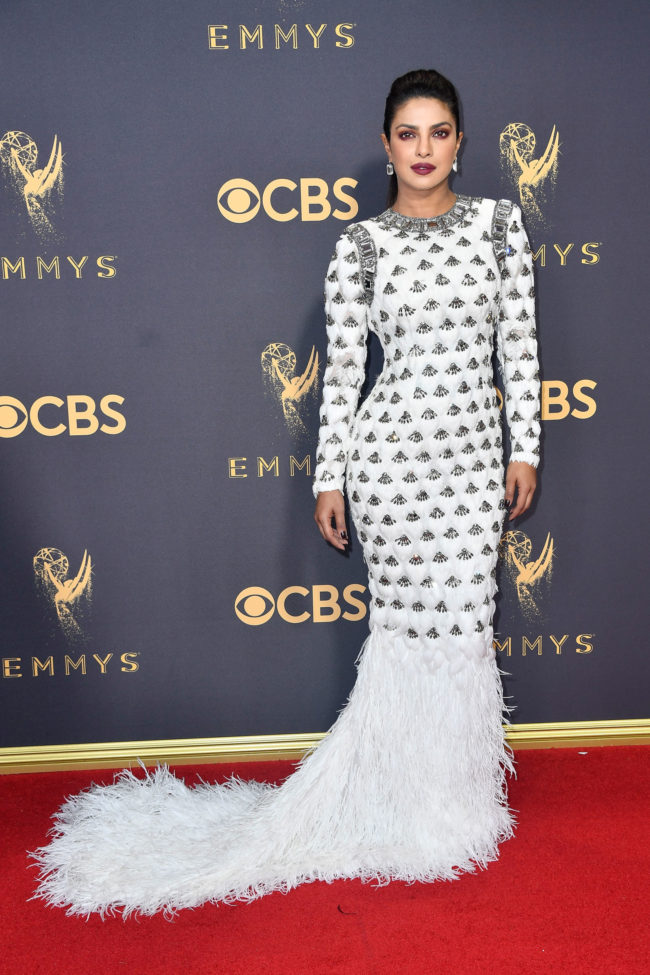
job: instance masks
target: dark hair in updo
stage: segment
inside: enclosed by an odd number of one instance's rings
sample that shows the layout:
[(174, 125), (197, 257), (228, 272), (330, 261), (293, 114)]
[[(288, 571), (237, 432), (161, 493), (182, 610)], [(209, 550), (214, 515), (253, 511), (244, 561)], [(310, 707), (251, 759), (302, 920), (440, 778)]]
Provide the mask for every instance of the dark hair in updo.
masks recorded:
[[(434, 98), (445, 104), (454, 118), (457, 134), (460, 130), (460, 116), (458, 94), (453, 84), (445, 77), (434, 69), (421, 69), (408, 72), (393, 81), (385, 106), (383, 129), (385, 136), (389, 141), (391, 125), (397, 110), (404, 103), (414, 98)], [(394, 174), (390, 178), (388, 198), (388, 206), (392, 207), (397, 197), (397, 178)]]

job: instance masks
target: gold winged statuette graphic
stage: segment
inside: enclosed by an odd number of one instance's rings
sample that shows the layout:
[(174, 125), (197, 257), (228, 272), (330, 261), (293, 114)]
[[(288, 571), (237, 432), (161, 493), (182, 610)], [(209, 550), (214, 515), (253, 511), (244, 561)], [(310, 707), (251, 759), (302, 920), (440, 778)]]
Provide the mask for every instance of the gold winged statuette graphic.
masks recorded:
[(79, 570), (75, 576), (68, 578), (69, 564), (67, 557), (58, 549), (47, 548), (39, 551), (34, 559), (34, 567), (37, 578), (42, 585), (49, 600), (53, 603), (61, 629), (68, 638), (77, 637), (82, 634), (80, 619), (82, 612), (82, 598), (90, 599), (92, 588), (92, 559), (85, 549)]
[(274, 342), (269, 344), (262, 352), (261, 361), (262, 368), (267, 381), (275, 396), (279, 398), (285, 422), (294, 435), (304, 434), (306, 430), (299, 411), (308, 394), (317, 392), (318, 384), (319, 354), (313, 346), (306, 367), (301, 373), (296, 374), (296, 355), (287, 344)]
[(63, 155), (61, 143), (57, 135), (55, 135), (47, 164), (42, 168), (37, 168), (38, 150), (37, 144), (27, 133), (16, 130), (5, 133), (0, 140), (0, 164), (14, 191), (24, 202), (31, 225), (38, 236), (46, 238), (54, 231), (52, 221), (54, 206), (54, 190), (60, 196), (63, 186)]
[(554, 125), (549, 140), (543, 155), (538, 159), (525, 160), (520, 154), (515, 139), (511, 140), (511, 151), (521, 170), (521, 174), (518, 181), (518, 188), (523, 201), (525, 194), (532, 195), (533, 189), (543, 182), (556, 164), (559, 147), (559, 134), (557, 129)]
[(524, 123), (509, 123), (500, 134), (500, 147), (503, 165), (513, 182), (516, 182), (522, 207), (528, 216), (543, 221), (541, 205), (544, 201), (545, 183), (549, 178), (552, 184), (555, 180), (560, 150), (559, 132), (554, 124), (543, 154), (535, 158), (536, 137), (534, 131)]
[(282, 372), (276, 359), (273, 363), (274, 371), (283, 388), (281, 395), (281, 401), (286, 417), (288, 409), (296, 409), (292, 404), (297, 403), (310, 392), (317, 377), (319, 362), (318, 352), (313, 347), (305, 370), (301, 375), (289, 377)]
[(14, 164), (24, 177), (25, 181), (23, 192), (27, 201), (31, 197), (42, 197), (54, 187), (59, 179), (62, 171), (63, 157), (61, 143), (55, 134), (52, 148), (46, 168), (29, 171), (21, 159), (19, 153), (16, 149), (12, 149), (12, 156)]
[(522, 531), (507, 531), (500, 540), (499, 551), (505, 562), (510, 577), (515, 586), (520, 607), (525, 616), (532, 618), (539, 616), (540, 610), (534, 597), (535, 589), (543, 579), (549, 583), (552, 571), (554, 552), (554, 542), (549, 532), (538, 559), (531, 559), (532, 545), (531, 540)]
[(554, 546), (553, 540), (548, 533), (540, 555), (536, 560), (525, 562), (519, 560), (515, 550), (511, 551), (510, 556), (518, 571), (515, 581), (520, 600), (523, 600), (524, 594), (522, 590), (524, 586), (529, 590), (536, 582), (544, 576), (552, 562)]

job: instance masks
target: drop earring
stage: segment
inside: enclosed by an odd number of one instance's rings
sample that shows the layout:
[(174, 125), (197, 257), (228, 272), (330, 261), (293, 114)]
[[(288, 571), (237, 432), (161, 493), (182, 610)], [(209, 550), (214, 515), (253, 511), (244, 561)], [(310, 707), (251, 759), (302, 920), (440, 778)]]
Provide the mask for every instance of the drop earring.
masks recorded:
[(456, 174), (458, 172), (457, 157), (453, 160), (452, 169)]
[(393, 164), (390, 160), (386, 165), (386, 171), (387, 175), (392, 176), (394, 173), (394, 168)]

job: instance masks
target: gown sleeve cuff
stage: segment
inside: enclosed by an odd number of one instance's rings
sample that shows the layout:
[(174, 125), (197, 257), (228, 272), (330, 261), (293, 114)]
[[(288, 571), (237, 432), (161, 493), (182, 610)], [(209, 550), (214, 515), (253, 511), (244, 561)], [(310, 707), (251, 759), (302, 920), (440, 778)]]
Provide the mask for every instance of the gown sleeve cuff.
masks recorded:
[(511, 453), (507, 463), (518, 462), (525, 462), (534, 468), (538, 467), (540, 460), (539, 453), (535, 453), (531, 451), (521, 451), (523, 452)]
[(345, 477), (332, 477), (332, 480), (315, 479), (312, 486), (312, 490), (315, 498), (317, 498), (320, 492), (338, 490), (343, 494)]

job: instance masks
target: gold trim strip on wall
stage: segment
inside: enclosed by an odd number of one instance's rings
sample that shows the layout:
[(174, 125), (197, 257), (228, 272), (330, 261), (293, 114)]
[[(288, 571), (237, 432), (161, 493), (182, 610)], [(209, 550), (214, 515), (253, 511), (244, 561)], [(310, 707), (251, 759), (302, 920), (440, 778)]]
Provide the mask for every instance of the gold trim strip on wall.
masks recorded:
[[(0, 773), (10, 773), (107, 768), (132, 768), (142, 762), (147, 765), (166, 763), (172, 765), (207, 764), (298, 759), (322, 740), (324, 734), (283, 734), (279, 735), (141, 741), (63, 745), (33, 746), (0, 749)], [(593, 746), (625, 744), (650, 744), (650, 719), (626, 719), (622, 720), (515, 724), (506, 726), (507, 740), (513, 749)]]
[(147, 765), (162, 763), (173, 765), (228, 763), (250, 761), (269, 761), (281, 759), (298, 759), (322, 740), (324, 734), (284, 734), (286, 735), (157, 740), (49, 746), (32, 746), (10, 749), (0, 749), (0, 773), (92, 768), (136, 768), (141, 762)]
[(585, 721), (581, 722), (560, 722), (529, 724), (512, 724), (506, 728), (507, 740), (513, 749), (567, 747), (636, 744), (650, 744), (650, 719), (625, 719), (620, 720)]

